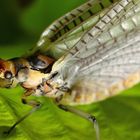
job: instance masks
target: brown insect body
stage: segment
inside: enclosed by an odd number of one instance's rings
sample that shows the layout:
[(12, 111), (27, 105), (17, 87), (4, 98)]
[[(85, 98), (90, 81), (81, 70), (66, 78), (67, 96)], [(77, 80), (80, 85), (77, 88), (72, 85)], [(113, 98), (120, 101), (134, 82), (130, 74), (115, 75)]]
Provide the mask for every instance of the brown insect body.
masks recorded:
[[(54, 60), (44, 55), (38, 54), (40, 55), (33, 56), (26, 58), (16, 58), (11, 60), (7, 60), (7, 61), (1, 59), (0, 62), (0, 75), (1, 87), (6, 87), (8, 88), (16, 86), (18, 84), (19, 84), (23, 87), (27, 89), (31, 89), (31, 88), (35, 89), (42, 81), (42, 79), (46, 77), (48, 75), (44, 72), (47, 71), (48, 65), (49, 67), (53, 64)], [(6, 77), (7, 75), (7, 74), (11, 75), (10, 77)], [(36, 57), (36, 61), (35, 59), (32, 59)]]

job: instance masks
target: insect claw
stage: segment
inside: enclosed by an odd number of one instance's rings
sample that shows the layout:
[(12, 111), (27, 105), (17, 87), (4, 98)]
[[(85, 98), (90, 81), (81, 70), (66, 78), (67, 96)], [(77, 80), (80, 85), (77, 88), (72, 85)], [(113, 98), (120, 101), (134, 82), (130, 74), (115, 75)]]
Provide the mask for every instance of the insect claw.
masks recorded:
[(96, 133), (96, 140), (100, 140), (99, 127), (98, 123), (95, 117), (96, 116), (91, 116), (93, 115), (89, 116), (88, 120), (89, 118), (89, 122), (90, 121), (94, 124), (94, 128)]
[(96, 116), (91, 116), (93, 115), (89, 116), (89, 120), (94, 123), (95, 122), (97, 121), (95, 117)]

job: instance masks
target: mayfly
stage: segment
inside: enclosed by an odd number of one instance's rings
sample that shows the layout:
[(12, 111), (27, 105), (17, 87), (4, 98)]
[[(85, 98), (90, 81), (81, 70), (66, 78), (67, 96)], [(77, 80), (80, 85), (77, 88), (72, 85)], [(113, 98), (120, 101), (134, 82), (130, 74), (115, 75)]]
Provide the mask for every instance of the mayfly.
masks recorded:
[(22, 102), (32, 106), (33, 110), (24, 116), (9, 129), (7, 133), (11, 132), (13, 128), (33, 112), (39, 108), (41, 103), (31, 100), (27, 100), (27, 97), (32, 95), (49, 97), (63, 110), (71, 112), (80, 116), (92, 122), (94, 125), (96, 132), (96, 138), (99, 139), (99, 128), (95, 116), (89, 114), (71, 107), (73, 105), (84, 104), (88, 104), (102, 100), (115, 95), (123, 90), (131, 87), (140, 81), (140, 58), (139, 54), (140, 48), (140, 0), (91, 0), (86, 3), (63, 16), (50, 25), (43, 33), (36, 47), (27, 55), (20, 58), (15, 58), (8, 60), (4, 60), (0, 59), (0, 87), (7, 88), (11, 88), (19, 84), (27, 90), (22, 97)]

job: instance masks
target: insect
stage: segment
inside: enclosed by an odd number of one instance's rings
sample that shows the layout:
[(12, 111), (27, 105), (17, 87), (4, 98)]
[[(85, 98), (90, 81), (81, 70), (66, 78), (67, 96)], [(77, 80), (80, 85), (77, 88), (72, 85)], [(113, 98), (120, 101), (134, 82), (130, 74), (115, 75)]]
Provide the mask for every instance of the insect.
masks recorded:
[(7, 88), (11, 88), (19, 84), (27, 91), (23, 94), (22, 101), (25, 104), (31, 105), (34, 109), (18, 121), (9, 129), (7, 133), (10, 133), (14, 127), (30, 114), (39, 108), (41, 103), (33, 100), (28, 100), (27, 98), (32, 95), (39, 96), (45, 96), (49, 97), (63, 110), (71, 112), (80, 116), (92, 122), (95, 127), (97, 140), (99, 139), (99, 128), (95, 117), (82, 111), (77, 110), (69, 105), (88, 104), (102, 100), (115, 95), (123, 90), (131, 87), (140, 81), (140, 76), (139, 71), (140, 67), (139, 60), (139, 38), (140, 32), (139, 28), (140, 20), (140, 0), (126, 0), (114, 1), (110, 0), (104, 1), (96, 0), (98, 1), (90, 0), (88, 2), (57, 20), (48, 27), (43, 33), (36, 47), (27, 55), (21, 58), (15, 58), (8, 60), (0, 60), (0, 87)]

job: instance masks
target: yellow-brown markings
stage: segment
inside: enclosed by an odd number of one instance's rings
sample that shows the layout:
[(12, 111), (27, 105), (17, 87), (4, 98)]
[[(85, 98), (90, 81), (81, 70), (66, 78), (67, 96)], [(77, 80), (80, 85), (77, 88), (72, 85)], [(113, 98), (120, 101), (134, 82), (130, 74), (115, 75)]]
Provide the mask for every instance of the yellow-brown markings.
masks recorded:
[(40, 84), (42, 82), (42, 78), (48, 77), (46, 76), (48, 75), (35, 70), (31, 70), (30, 68), (28, 75), (28, 77), (27, 81), (26, 81), (23, 83), (23, 87), (28, 88), (36, 88), (36, 86)]
[[(16, 74), (16, 70), (14, 65), (12, 61), (8, 61), (2, 60), (0, 58), (0, 72), (1, 74), (5, 72), (5, 71), (9, 71), (12, 72), (13, 76), (14, 75)], [(2, 77), (1, 76), (1, 78), (2, 78)]]
[[(101, 88), (94, 85), (94, 82), (91, 81), (91, 82), (86, 83), (83, 81), (77, 84), (77, 85), (70, 94), (65, 95), (61, 102), (65, 104), (73, 105), (84, 104), (88, 104), (99, 101), (103, 100), (112, 96), (114, 96), (120, 93), (124, 90), (132, 87), (138, 83), (140, 82), (140, 72), (136, 72), (132, 74), (131, 74), (123, 80), (121, 80), (107, 87), (105, 87)], [(97, 88), (97, 91), (94, 89)]]
[(110, 87), (108, 91), (109, 91), (110, 95), (111, 96), (112, 96), (123, 90), (124, 90), (123, 82), (121, 81), (119, 82), (114, 84)]
[(136, 72), (136, 73), (129, 75), (125, 81), (124, 80), (124, 85), (126, 89), (131, 87), (140, 82), (140, 72)]

